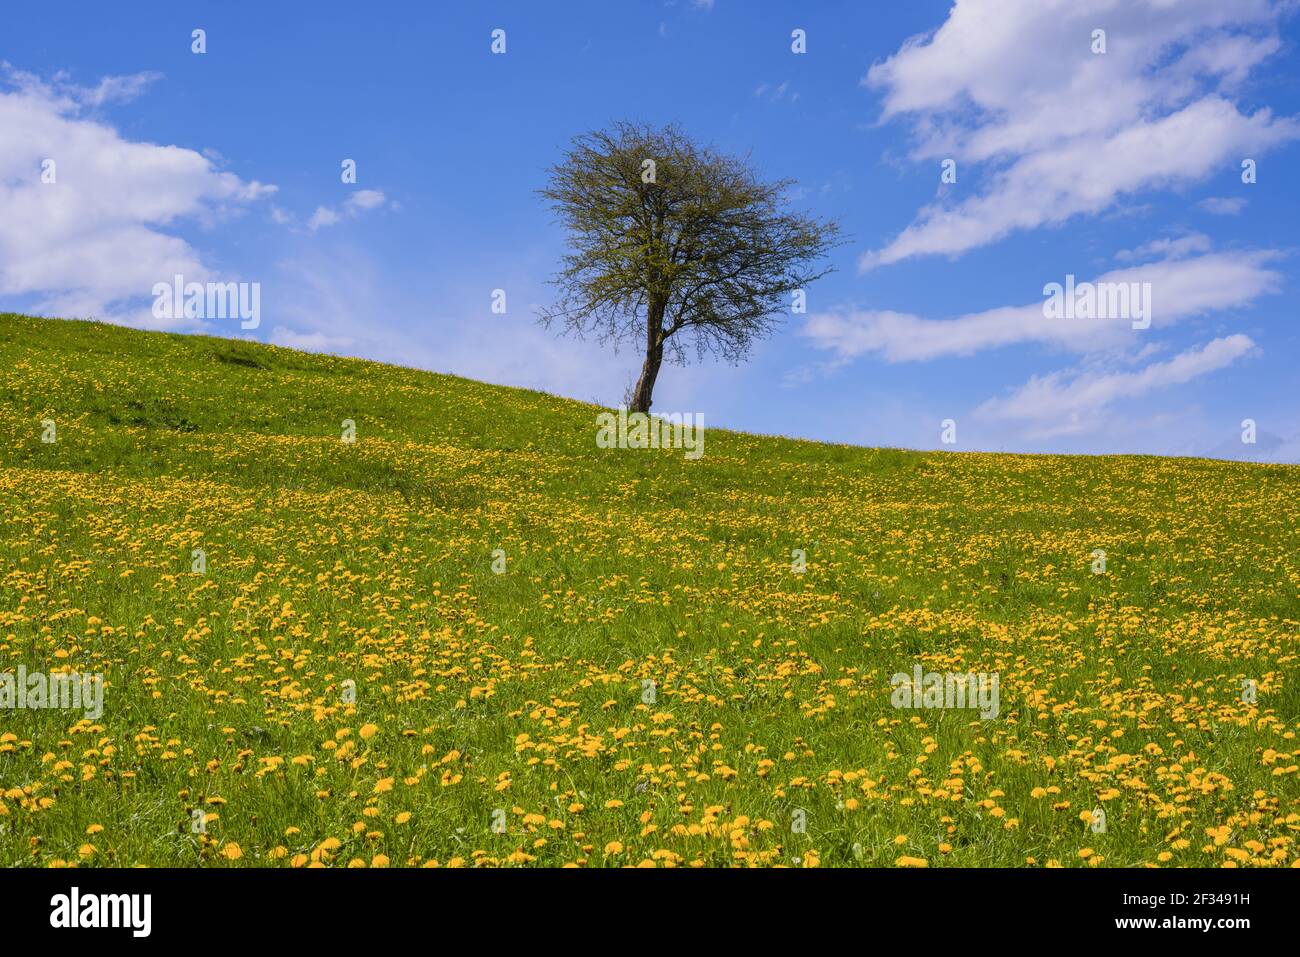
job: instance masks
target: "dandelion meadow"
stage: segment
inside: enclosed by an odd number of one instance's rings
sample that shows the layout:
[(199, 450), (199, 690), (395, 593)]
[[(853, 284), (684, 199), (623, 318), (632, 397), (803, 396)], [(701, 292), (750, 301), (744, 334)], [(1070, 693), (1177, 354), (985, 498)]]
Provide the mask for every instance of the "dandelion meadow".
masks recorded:
[[(409, 867), (1300, 866), (1300, 691), (1300, 468), (1194, 459), (908, 452), (821, 444), (709, 430), (706, 453), (597, 446), (598, 407), (453, 377), (239, 341), (0, 315), (0, 666), (7, 674), (99, 676), (101, 708), (48, 697), (0, 708), (0, 864), (11, 866)], [(997, 709), (898, 704), (896, 674), (996, 675)]]

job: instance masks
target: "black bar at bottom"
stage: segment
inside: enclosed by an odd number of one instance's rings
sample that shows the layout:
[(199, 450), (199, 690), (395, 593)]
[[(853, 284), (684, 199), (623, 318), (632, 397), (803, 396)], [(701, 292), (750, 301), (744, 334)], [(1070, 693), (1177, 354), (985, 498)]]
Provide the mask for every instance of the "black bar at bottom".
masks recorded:
[[(713, 925), (729, 940), (783, 937), (866, 932), (870, 940), (918, 940), (917, 935), (958, 933), (963, 926), (1000, 942), (1021, 938), (1089, 940), (1113, 936), (1155, 937), (1195, 935), (1228, 944), (1258, 930), (1280, 932), (1292, 924), (1299, 876), (1286, 870), (820, 870), (788, 871), (397, 870), (143, 869), (0, 870), (6, 942), (91, 936), (124, 944), (252, 941), (267, 932), (299, 942), (373, 947), (393, 934), (447, 934), (470, 941), (536, 940), (541, 933), (557, 944), (649, 934), (645, 945), (668, 943), (675, 919), (685, 928)], [(144, 898), (117, 895), (149, 895), (146, 937)], [(70, 926), (117, 922), (117, 927)]]

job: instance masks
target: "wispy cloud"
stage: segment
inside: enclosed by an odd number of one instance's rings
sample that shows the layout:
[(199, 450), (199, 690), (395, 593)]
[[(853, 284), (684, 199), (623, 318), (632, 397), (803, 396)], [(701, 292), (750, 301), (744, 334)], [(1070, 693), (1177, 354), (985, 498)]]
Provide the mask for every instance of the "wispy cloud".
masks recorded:
[(780, 83), (759, 83), (754, 92), (754, 97), (771, 102), (788, 102), (793, 103), (798, 101), (800, 94), (790, 89), (789, 81), (784, 81)]
[(1189, 382), (1230, 365), (1251, 352), (1256, 346), (1248, 336), (1238, 334), (1215, 339), (1198, 348), (1189, 349), (1167, 360), (1152, 362), (1136, 370), (1116, 370), (1076, 369), (1035, 376), (1007, 397), (987, 400), (973, 411), (978, 421), (1013, 421), (1029, 425), (1026, 438), (1037, 439), (1094, 431), (1104, 427), (1108, 419), (1106, 414), (1115, 403), (1139, 398), (1160, 390)]
[[(944, 357), (972, 355), (983, 350), (1035, 342), (1082, 353), (1114, 349), (1133, 343), (1138, 335), (1129, 319), (1045, 319), (1042, 299), (1022, 305), (1004, 306), (945, 319), (929, 319), (910, 313), (877, 309), (843, 309), (810, 315), (802, 331), (817, 347), (832, 351), (840, 361), (873, 354), (890, 362), (933, 360)], [(1160, 329), (1192, 316), (1248, 305), (1261, 296), (1279, 290), (1282, 276), (1268, 265), (1281, 255), (1274, 251), (1210, 253), (1186, 258), (1172, 258), (1104, 273), (1094, 282), (1151, 283), (1151, 328)], [(1179, 250), (1153, 242), (1144, 251), (1148, 254)], [(1192, 239), (1183, 241), (1183, 253), (1200, 241)]]
[(74, 82), (69, 72), (62, 70), (56, 72), (47, 79), (43, 79), (37, 74), (15, 68), (6, 61), (0, 61), (0, 74), (8, 85), (20, 93), (42, 98), (56, 105), (61, 112), (92, 110), (106, 105), (127, 103), (139, 97), (152, 84), (162, 79), (162, 73), (146, 71), (128, 75), (112, 75), (103, 77), (93, 86), (87, 86)]
[(1215, 215), (1237, 215), (1243, 210), (1247, 202), (1244, 197), (1209, 197), (1197, 203), (1200, 208)]
[[(864, 270), (918, 256), (941, 254), (955, 256), (1021, 230), (1061, 223), (1079, 214), (1100, 214), (1141, 190), (1182, 186), (1235, 167), (1238, 160), (1300, 137), (1300, 121), (1264, 110), (1243, 111), (1232, 96), (1251, 69), (1281, 47), (1275, 31), (1283, 6), (1260, 0), (1224, 4), (1215, 0), (1128, 0), (967, 0), (954, 6), (946, 22), (932, 34), (912, 39), (890, 58), (873, 66), (863, 82), (884, 92), (883, 120), (906, 117), (913, 123), (913, 160), (949, 158), (984, 169), (984, 188), (949, 205), (937, 202), (920, 210), (914, 221), (884, 247), (864, 253), (858, 264)], [(1093, 52), (1093, 30), (1106, 30), (1106, 52)]]
[(307, 221), (306, 228), (313, 232), (326, 227), (332, 226), (347, 218), (352, 218), (368, 211), (382, 208), (387, 202), (385, 194), (379, 190), (362, 189), (350, 194), (344, 202), (337, 206), (318, 206)]
[(1176, 237), (1167, 237), (1149, 241), (1131, 250), (1122, 250), (1116, 254), (1116, 259), (1121, 262), (1138, 261), (1180, 259), (1192, 254), (1208, 252), (1212, 246), (1210, 238), (1203, 233), (1192, 232)]

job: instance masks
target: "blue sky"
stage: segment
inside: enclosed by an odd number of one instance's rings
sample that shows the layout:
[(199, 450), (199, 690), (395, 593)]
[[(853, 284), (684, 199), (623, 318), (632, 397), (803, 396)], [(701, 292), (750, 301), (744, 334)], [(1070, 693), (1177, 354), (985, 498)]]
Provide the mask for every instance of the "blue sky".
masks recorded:
[[(535, 324), (565, 240), (535, 191), (572, 136), (619, 119), (674, 122), (726, 152), (745, 153), (764, 175), (798, 180), (797, 206), (840, 221), (851, 240), (831, 256), (836, 272), (808, 289), (808, 314), (794, 315), (742, 365), (667, 366), (656, 389), (655, 411), (702, 412), (708, 425), (872, 445), (1041, 452), (1144, 452), (1300, 461), (1295, 309), (1300, 109), (1296, 4), (1263, 0), (1015, 0), (911, 3), (605, 2), (586, 3), (286, 4), (173, 3), (5, 5), (0, 28), (0, 308), (235, 336), (410, 365), (616, 405), (640, 368), (637, 353), (561, 338)], [(229, 321), (160, 321), (151, 316), (151, 287), (180, 271), (189, 279), (261, 283), (261, 327), (248, 334)], [(1043, 287), (1066, 279), (1150, 282), (1152, 325), (1043, 317)], [(490, 312), (493, 289), (507, 291), (506, 315)], [(357, 184), (340, 182), (342, 160), (356, 160)], [(791, 51), (791, 30), (806, 30), (807, 53)], [(193, 29), (206, 30), (207, 53), (191, 52)], [(41, 182), (43, 160), (57, 161), (57, 183)], [(1242, 183), (1242, 159), (1255, 159), (1257, 182)], [(506, 30), (506, 53), (490, 52), (495, 28)], [(940, 182), (943, 160), (956, 161), (956, 183)], [(944, 419), (956, 422), (956, 444), (940, 442)], [(1242, 443), (1242, 420), (1256, 421), (1257, 442)]]

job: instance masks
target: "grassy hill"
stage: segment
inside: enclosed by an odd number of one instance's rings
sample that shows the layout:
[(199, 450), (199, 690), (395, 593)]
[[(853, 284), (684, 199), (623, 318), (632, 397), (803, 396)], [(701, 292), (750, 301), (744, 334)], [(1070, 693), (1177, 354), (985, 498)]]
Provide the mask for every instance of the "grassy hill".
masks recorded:
[[(1296, 865), (1299, 859), (1300, 468), (1184, 459), (921, 453), (835, 446), (708, 430), (703, 458), (687, 462), (681, 450), (597, 449), (594, 406), (447, 376), (248, 343), (2, 315), (0, 331), (0, 670), (104, 674), (103, 715), (48, 709), (0, 709), (0, 864), (167, 865), (911, 865)], [(924, 671), (998, 674), (998, 717), (958, 708), (895, 709), (891, 675)], [(1094, 549), (1105, 551), (1106, 573), (1093, 574)]]

